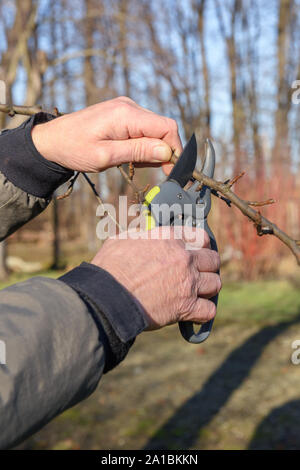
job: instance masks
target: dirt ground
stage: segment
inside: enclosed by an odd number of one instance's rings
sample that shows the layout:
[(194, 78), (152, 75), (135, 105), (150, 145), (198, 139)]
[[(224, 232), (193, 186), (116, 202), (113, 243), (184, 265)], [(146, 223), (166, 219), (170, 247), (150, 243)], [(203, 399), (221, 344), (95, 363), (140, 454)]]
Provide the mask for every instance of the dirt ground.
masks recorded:
[(202, 346), (190, 345), (181, 338), (177, 326), (156, 332), (142, 334), (137, 340), (125, 361), (113, 371), (103, 377), (97, 390), (90, 398), (61, 415), (37, 434), (29, 439), (20, 447), (27, 449), (240, 449), (300, 449), (300, 367), (291, 363), (292, 342), (300, 337), (300, 297), (299, 288), (283, 282), (271, 282), (230, 286), (224, 287), (220, 300), (219, 311), (212, 335)]

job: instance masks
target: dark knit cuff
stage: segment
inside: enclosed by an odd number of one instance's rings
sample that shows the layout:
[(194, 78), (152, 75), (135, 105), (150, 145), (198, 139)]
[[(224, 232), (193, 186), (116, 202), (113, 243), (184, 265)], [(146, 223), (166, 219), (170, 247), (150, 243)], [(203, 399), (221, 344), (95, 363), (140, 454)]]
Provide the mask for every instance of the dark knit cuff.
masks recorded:
[(104, 345), (106, 356), (106, 363), (104, 372), (110, 370), (125, 358), (136, 336), (144, 330), (148, 325), (145, 315), (141, 307), (135, 300), (131, 294), (112, 276), (106, 271), (94, 265), (87, 263), (82, 263), (81, 265), (61, 277), (60, 280), (72, 287), (90, 307), (90, 311), (100, 331), (100, 335), (105, 337)]
[(49, 198), (56, 189), (72, 177), (73, 171), (67, 169), (53, 162), (48, 161), (39, 153), (34, 144), (32, 139), (31, 132), (34, 125), (48, 122), (56, 117), (45, 112), (39, 112), (15, 129), (3, 131), (0, 136), (0, 170), (11, 183), (29, 194), (43, 198)]

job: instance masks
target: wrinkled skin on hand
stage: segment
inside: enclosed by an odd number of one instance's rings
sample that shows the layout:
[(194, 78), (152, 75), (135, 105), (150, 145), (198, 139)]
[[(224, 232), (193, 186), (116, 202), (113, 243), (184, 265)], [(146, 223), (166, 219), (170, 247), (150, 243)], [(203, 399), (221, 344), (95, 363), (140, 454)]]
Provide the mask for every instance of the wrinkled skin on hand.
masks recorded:
[[(168, 226), (154, 229), (158, 239), (143, 239), (143, 234), (137, 239), (111, 239), (106, 241), (92, 262), (109, 272), (129, 291), (142, 306), (149, 321), (149, 329), (159, 328), (180, 321), (206, 322), (216, 315), (216, 306), (209, 299), (219, 292), (221, 285), (220, 277), (217, 273), (220, 264), (219, 255), (210, 249), (208, 235), (202, 231), (202, 241), (196, 249), (186, 250), (186, 239), (176, 239), (171, 228), (171, 239), (163, 239)], [(138, 165), (162, 165), (167, 175), (173, 165), (168, 164), (173, 150), (178, 155), (182, 152), (182, 147), (176, 122), (166, 117), (160, 116), (139, 106), (129, 98), (119, 97), (58, 118), (43, 124), (37, 125), (32, 129), (32, 139), (38, 151), (47, 159), (73, 170), (88, 172), (96, 172), (127, 162), (133, 162)]]
[(115, 98), (60, 117), (48, 122), (34, 126), (32, 133), (32, 139), (38, 151), (47, 159), (69, 169), (87, 172), (98, 172), (114, 166), (129, 162), (134, 162), (139, 165), (152, 165), (163, 164), (164, 170), (167, 174), (172, 167), (168, 162), (173, 151), (180, 156), (182, 146), (176, 122), (169, 118), (161, 116), (139, 106), (132, 100), (126, 97)]
[[(221, 280), (217, 272), (220, 266), (220, 259), (218, 253), (210, 249), (208, 233), (201, 231), (203, 236), (197, 238), (203, 241), (197, 245), (198, 249), (188, 250), (184, 239), (174, 239), (174, 231), (168, 227), (160, 227), (152, 230), (156, 235), (158, 239), (142, 239), (142, 232), (139, 239), (108, 239), (104, 244), (92, 261), (92, 263), (106, 270), (132, 294), (143, 307), (149, 322), (149, 329), (155, 329), (181, 321), (192, 321), (196, 323), (203, 323), (215, 317), (216, 311), (215, 304), (209, 299), (218, 293), (221, 288)], [(171, 239), (163, 239), (166, 229), (171, 230)]]

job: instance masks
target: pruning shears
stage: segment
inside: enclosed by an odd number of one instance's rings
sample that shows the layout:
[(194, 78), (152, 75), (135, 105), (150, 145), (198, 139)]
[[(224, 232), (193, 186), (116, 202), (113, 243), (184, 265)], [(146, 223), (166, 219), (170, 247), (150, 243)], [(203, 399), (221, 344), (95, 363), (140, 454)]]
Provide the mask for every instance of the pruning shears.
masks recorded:
[[(217, 251), (217, 246), (215, 238), (208, 225), (207, 218), (211, 208), (211, 189), (203, 184), (199, 192), (199, 182), (193, 178), (193, 172), (195, 168), (197, 160), (197, 143), (194, 133), (184, 148), (182, 153), (166, 180), (161, 184), (152, 188), (146, 195), (142, 207), (142, 214), (146, 219), (146, 229), (149, 230), (157, 226), (174, 225), (186, 225), (203, 228), (208, 234), (210, 239), (211, 249)], [(213, 320), (202, 324), (198, 332), (195, 332), (193, 322), (179, 322), (179, 329), (184, 339), (191, 343), (197, 344), (206, 340), (210, 333), (213, 325)], [(211, 141), (207, 138), (206, 143), (205, 157), (202, 169), (202, 173), (209, 177), (213, 178), (215, 167), (215, 152)], [(218, 295), (211, 299), (217, 307)], [(190, 187), (186, 188), (188, 182)]]

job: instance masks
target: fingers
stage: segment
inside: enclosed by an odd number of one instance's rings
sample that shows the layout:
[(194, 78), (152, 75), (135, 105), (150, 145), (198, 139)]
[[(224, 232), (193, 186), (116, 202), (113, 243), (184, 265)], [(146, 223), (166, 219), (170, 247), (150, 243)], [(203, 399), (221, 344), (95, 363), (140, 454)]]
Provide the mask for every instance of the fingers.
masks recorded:
[[(198, 251), (204, 247), (209, 253), (210, 241), (207, 232), (202, 229), (185, 226), (159, 226), (161, 227), (156, 227), (148, 231), (139, 232), (140, 238), (144, 238), (144, 235), (151, 239), (178, 240), (181, 244), (182, 250), (186, 252), (187, 257), (191, 256), (193, 262), (195, 255), (197, 268), (199, 264), (197, 257)], [(201, 269), (201, 271), (215, 271), (211, 267), (211, 263), (205, 261), (209, 256), (205, 251), (204, 256), (204, 267), (208, 267), (210, 269)], [(193, 250), (189, 250), (189, 245), (192, 244)], [(169, 250), (173, 250), (171, 246)]]
[(214, 273), (218, 272), (220, 268), (220, 257), (218, 253), (210, 249), (204, 248), (196, 251), (191, 252), (193, 257), (193, 261), (195, 266), (197, 270), (201, 272)]
[(136, 119), (128, 124), (129, 132), (131, 138), (144, 137), (150, 137), (160, 139), (167, 143), (172, 150), (179, 156), (182, 150), (182, 144), (178, 132), (176, 121), (153, 113), (147, 112), (141, 108), (136, 111)]
[(171, 172), (174, 166), (172, 163), (163, 163), (162, 166), (162, 168), (166, 176), (168, 176)]
[(127, 97), (120, 97), (116, 100), (125, 104), (124, 111), (125, 118), (129, 117), (128, 112), (131, 116), (131, 119), (127, 119), (126, 126), (129, 134), (129, 138), (133, 139), (142, 137), (146, 137), (160, 139), (162, 140), (179, 156), (182, 150), (182, 144), (178, 132), (178, 127), (175, 120), (159, 115), (143, 108)]
[(169, 161), (172, 153), (170, 147), (164, 142), (158, 139), (143, 137), (125, 140), (107, 141), (102, 141), (99, 147), (99, 152), (98, 156), (99, 162), (99, 167), (102, 167), (104, 162), (108, 159), (110, 166), (120, 165), (124, 163), (133, 162), (142, 164), (153, 163), (160, 163)]
[(220, 277), (218, 274), (209, 272), (203, 272), (199, 274), (199, 279), (197, 283), (197, 295), (201, 297), (209, 299), (209, 298), (213, 297), (220, 292), (222, 286)]
[(210, 300), (205, 299), (201, 298), (198, 298), (194, 306), (193, 311), (185, 315), (184, 318), (181, 318), (180, 321), (191, 321), (195, 323), (204, 323), (213, 319), (216, 315), (216, 305)]

